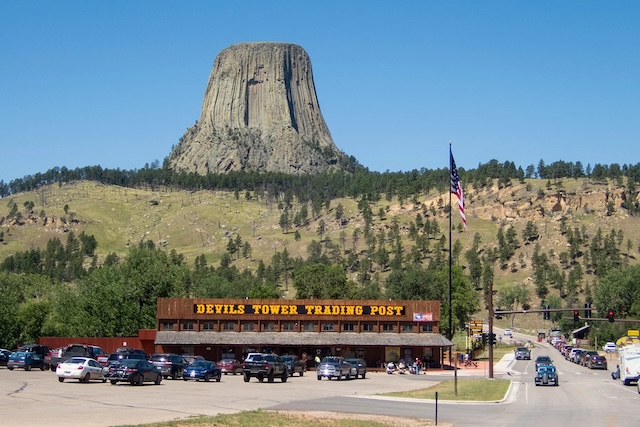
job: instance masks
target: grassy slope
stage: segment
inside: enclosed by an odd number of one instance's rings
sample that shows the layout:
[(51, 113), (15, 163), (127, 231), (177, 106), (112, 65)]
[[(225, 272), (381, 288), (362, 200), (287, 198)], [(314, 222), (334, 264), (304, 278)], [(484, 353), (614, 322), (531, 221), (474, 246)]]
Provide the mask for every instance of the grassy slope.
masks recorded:
[[(352, 199), (332, 200), (330, 212), (312, 220), (308, 226), (300, 228), (301, 240), (296, 242), (293, 229), (285, 235), (278, 225), (281, 213), (276, 204), (260, 200), (246, 201), (242, 191), (238, 201), (231, 192), (209, 191), (188, 192), (184, 191), (131, 189), (104, 185), (86, 181), (61, 186), (55, 185), (5, 199), (5, 205), (0, 207), (0, 220), (9, 210), (9, 203), (16, 202), (24, 215), (24, 201), (34, 201), (36, 214), (43, 210), (48, 217), (70, 217), (72, 213), (79, 223), (69, 228), (77, 233), (84, 231), (97, 237), (99, 259), (112, 252), (124, 256), (129, 246), (145, 238), (155, 242), (166, 241), (166, 248), (184, 254), (190, 266), (197, 255), (204, 254), (210, 264), (215, 266), (226, 249), (228, 238), (239, 234), (243, 241), (249, 241), (253, 250), (251, 258), (233, 261), (238, 268), (255, 268), (261, 258), (268, 265), (275, 251), (281, 251), (286, 247), (291, 256), (307, 257), (306, 247), (313, 240), (320, 240), (316, 231), (321, 218), (327, 224), (327, 236), (337, 245), (342, 230), (346, 233), (346, 249), (353, 249), (352, 235), (354, 228), (363, 227), (363, 221), (357, 210), (357, 202)], [(599, 226), (606, 233), (612, 228), (624, 230), (624, 242), (621, 249), (625, 254), (627, 238), (634, 242), (629, 262), (635, 263), (640, 237), (639, 219), (622, 214), (606, 217), (602, 213), (586, 214), (577, 212), (569, 224), (571, 228), (584, 224), (592, 237)], [(44, 247), (49, 239), (57, 237), (66, 242), (66, 234), (41, 225), (8, 226), (6, 220), (0, 230), (5, 232), (5, 244), (0, 245), (0, 260), (13, 253), (35, 247)], [(528, 180), (532, 188), (528, 192), (523, 184), (514, 183), (512, 188), (500, 191), (496, 187), (478, 192), (467, 188), (467, 206), (499, 206), (505, 202), (529, 200), (541, 189), (550, 193), (544, 180)], [(474, 234), (479, 233), (483, 245), (495, 246), (499, 221), (515, 225), (520, 238), (526, 220), (508, 222), (503, 218), (496, 217), (484, 220), (470, 215), (468, 233), (453, 232), (453, 239), (462, 241), (463, 253), (471, 246)], [(389, 202), (383, 199), (372, 207), (375, 226), (390, 227), (394, 216), (398, 218), (400, 226), (406, 225), (424, 210), (407, 202), (401, 207), (396, 200)], [(519, 253), (524, 252), (527, 267), (516, 272), (495, 268), (495, 288), (524, 282), (534, 295), (530, 263), (534, 245), (522, 245), (512, 260), (517, 262)], [(552, 248), (556, 254), (566, 250), (566, 240), (559, 232), (559, 214), (552, 214), (537, 222), (541, 235), (540, 245), (546, 253)], [(561, 188), (569, 193), (592, 191), (598, 187), (583, 180), (566, 180)], [(438, 199), (448, 204), (448, 195), (431, 193), (418, 198), (427, 208), (438, 205)], [(547, 327), (540, 316), (532, 315), (522, 320), (530, 330)], [(335, 221), (335, 207), (341, 203), (350, 222), (343, 228)], [(442, 232), (448, 235), (448, 217), (440, 211), (437, 217)], [(380, 206), (387, 210), (386, 219), (380, 220), (377, 216)], [(357, 250), (363, 250), (367, 244), (361, 236)], [(405, 236), (407, 251), (414, 244)], [(505, 318), (497, 324), (505, 327), (509, 321)], [(593, 284), (593, 277), (586, 276), (585, 280)], [(434, 248), (437, 242), (432, 239), (430, 248)], [(454, 226), (460, 221), (454, 214)], [(292, 212), (297, 212), (300, 206), (294, 206)], [(65, 216), (64, 205), (70, 208)], [(460, 263), (466, 264), (463, 256)], [(293, 296), (291, 286), (289, 296)]]

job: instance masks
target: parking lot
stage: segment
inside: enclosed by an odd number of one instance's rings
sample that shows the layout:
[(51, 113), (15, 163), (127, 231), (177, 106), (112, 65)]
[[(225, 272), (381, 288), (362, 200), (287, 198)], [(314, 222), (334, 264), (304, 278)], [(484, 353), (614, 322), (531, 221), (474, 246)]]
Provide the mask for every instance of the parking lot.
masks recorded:
[(261, 383), (254, 379), (244, 384), (242, 376), (225, 375), (220, 383), (176, 380), (163, 380), (159, 387), (150, 382), (140, 386), (94, 382), (86, 384), (71, 380), (59, 383), (54, 372), (10, 370), (0, 368), (0, 412), (4, 421), (8, 420), (23, 425), (70, 426), (107, 426), (155, 422), (200, 415), (212, 415), (264, 408), (308, 399), (341, 396), (363, 395), (428, 387), (434, 383), (428, 376), (402, 375), (388, 375), (384, 373), (369, 373), (365, 379), (342, 381), (317, 380), (312, 371), (301, 377), (291, 377), (287, 382)]

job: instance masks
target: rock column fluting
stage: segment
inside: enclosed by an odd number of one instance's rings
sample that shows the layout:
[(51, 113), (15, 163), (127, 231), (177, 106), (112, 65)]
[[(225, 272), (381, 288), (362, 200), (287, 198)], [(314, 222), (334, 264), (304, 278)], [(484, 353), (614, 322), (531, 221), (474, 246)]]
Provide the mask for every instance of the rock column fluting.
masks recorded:
[(333, 169), (349, 170), (352, 166), (349, 158), (337, 148), (321, 113), (315, 89), (310, 59), (303, 48), (293, 43), (239, 43), (223, 50), (216, 57), (204, 97), (200, 119), (193, 127), (189, 128), (169, 157), (169, 164), (172, 169), (202, 174), (235, 171), (281, 172), (295, 174), (311, 174)]

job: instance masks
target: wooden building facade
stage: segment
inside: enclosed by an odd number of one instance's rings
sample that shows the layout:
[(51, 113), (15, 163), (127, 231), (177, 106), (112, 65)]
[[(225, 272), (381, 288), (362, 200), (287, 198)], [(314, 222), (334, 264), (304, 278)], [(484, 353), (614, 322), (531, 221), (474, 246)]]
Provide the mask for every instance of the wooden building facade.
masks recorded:
[(343, 300), (225, 299), (187, 299), (159, 298), (157, 308), (156, 352), (170, 352), (201, 355), (210, 360), (219, 360), (224, 357), (233, 357), (240, 360), (249, 352), (274, 352), (278, 354), (294, 354), (307, 359), (311, 365), (315, 355), (323, 356), (328, 354), (364, 358), (371, 367), (378, 366), (383, 362), (403, 360), (408, 362), (419, 358), (432, 367), (440, 366), (443, 351), (454, 344), (439, 333), (440, 315), (440, 301)]

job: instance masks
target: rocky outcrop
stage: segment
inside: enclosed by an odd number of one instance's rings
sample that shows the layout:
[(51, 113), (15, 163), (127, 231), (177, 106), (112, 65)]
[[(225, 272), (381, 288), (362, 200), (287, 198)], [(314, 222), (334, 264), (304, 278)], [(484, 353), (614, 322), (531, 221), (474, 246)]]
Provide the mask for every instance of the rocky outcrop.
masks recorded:
[(348, 170), (353, 169), (353, 161), (340, 151), (334, 143), (320, 110), (315, 89), (310, 59), (303, 48), (294, 44), (278, 43), (243, 43), (226, 48), (216, 57), (205, 94), (200, 118), (196, 124), (188, 130), (169, 156), (169, 165), (172, 169), (193, 172), (201, 174), (235, 171), (269, 171), (296, 174), (311, 174), (333, 169)]

